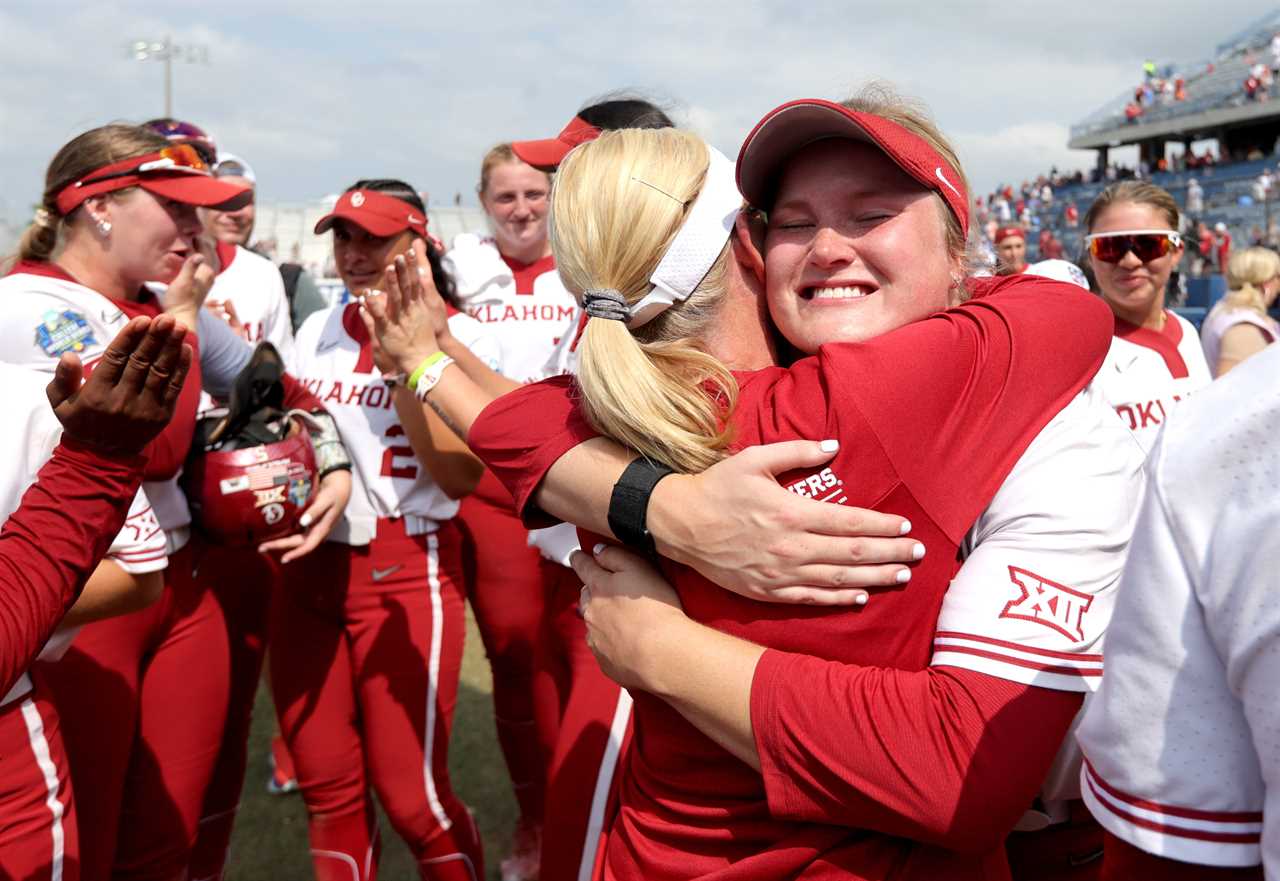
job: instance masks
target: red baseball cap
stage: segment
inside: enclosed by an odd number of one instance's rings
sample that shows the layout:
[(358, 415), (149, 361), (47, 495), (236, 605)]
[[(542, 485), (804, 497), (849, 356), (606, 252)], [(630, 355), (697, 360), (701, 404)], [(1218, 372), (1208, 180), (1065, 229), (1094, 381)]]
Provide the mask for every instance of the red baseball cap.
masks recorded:
[(789, 157), (810, 144), (828, 138), (852, 139), (874, 144), (910, 176), (925, 187), (941, 196), (957, 219), (966, 235), (969, 227), (969, 201), (967, 191), (958, 170), (925, 140), (902, 126), (874, 114), (852, 110), (837, 103), (821, 99), (801, 99), (783, 104), (766, 114), (746, 138), (739, 153), (737, 165), (737, 183), (747, 201), (758, 206), (767, 205), (774, 193), (778, 176)]
[(331, 212), (319, 220), (314, 229), (315, 234), (321, 234), (329, 230), (339, 218), (348, 220), (372, 235), (379, 237), (388, 237), (410, 229), (421, 237), (427, 238), (427, 217), (415, 206), (387, 194), (367, 189), (358, 189), (342, 193)]
[(155, 152), (123, 160), (98, 168), (63, 188), (56, 197), (56, 206), (61, 215), (66, 216), (86, 200), (94, 196), (136, 186), (168, 199), (191, 205), (233, 209), (252, 196), (252, 188), (214, 178), (199, 153), (189, 144), (173, 144)]
[(545, 171), (554, 171), (572, 149), (581, 144), (596, 139), (601, 133), (601, 129), (575, 116), (555, 138), (536, 140), (517, 141), (512, 143), (513, 152), (523, 161), (530, 165)]
[(999, 228), (994, 235), (993, 243), (997, 245), (1007, 238), (1017, 237), (1026, 239), (1025, 231), (1021, 227), (1013, 226), (1005, 226)]

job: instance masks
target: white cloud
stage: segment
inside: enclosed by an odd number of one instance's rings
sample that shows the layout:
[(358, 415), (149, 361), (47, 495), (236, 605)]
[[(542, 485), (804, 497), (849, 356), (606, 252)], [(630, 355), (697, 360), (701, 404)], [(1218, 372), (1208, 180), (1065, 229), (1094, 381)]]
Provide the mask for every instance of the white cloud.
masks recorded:
[(256, 167), (265, 200), (315, 198), (363, 176), (400, 176), (444, 199), (472, 194), (482, 153), (499, 140), (553, 134), (588, 97), (632, 86), (674, 103), (677, 116), (729, 153), (769, 107), (799, 96), (840, 97), (868, 79), (885, 78), (929, 103), (941, 125), (960, 145), (978, 192), (1002, 180), (1092, 160), (1065, 150), (1067, 126), (1132, 83), (1147, 51), (1159, 58), (1208, 55), (1214, 42), (1269, 8), (1263, 0), (1220, 3), (1211, 14), (1193, 0), (1167, 0), (1153, 16), (1117, 16), (1114, 3), (1083, 0), (1067, 8), (1040, 3), (812, 1), (808, 3), (693, 0), (662, 4), (633, 0), (590, 6), (577, 0), (483, 4), (310, 0), (228, 0), (192, 7), (131, 0), (59, 0), (0, 9), (0, 216), (23, 217), (38, 194), (46, 163), (60, 144), (86, 128), (116, 119), (144, 120), (161, 110), (162, 66), (129, 60), (124, 46), (133, 38), (165, 36), (209, 46), (210, 65), (175, 65), (175, 112), (204, 126)]
[(1066, 148), (1067, 126), (1050, 122), (1031, 122), (1011, 125), (993, 132), (963, 132), (955, 134), (953, 139), (968, 174), (976, 187), (987, 181), (987, 189), (998, 183), (1017, 184), (1023, 180), (1045, 173), (1054, 166), (1063, 171), (1092, 168), (1095, 161), (1093, 151), (1074, 151)]

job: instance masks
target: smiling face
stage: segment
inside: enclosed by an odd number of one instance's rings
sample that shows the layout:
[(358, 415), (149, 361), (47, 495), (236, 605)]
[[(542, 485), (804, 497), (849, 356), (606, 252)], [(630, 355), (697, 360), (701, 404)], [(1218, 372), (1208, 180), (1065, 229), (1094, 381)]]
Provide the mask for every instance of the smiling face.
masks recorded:
[(345, 219), (337, 219), (333, 225), (334, 260), (337, 271), (348, 291), (354, 294), (373, 288), (380, 288), (384, 269), (391, 264), (397, 256), (407, 253), (412, 244), (414, 234), (410, 229), (388, 237), (374, 236), (359, 226)]
[(1026, 243), (1024, 238), (1017, 236), (1011, 236), (1002, 240), (996, 247), (998, 261), (997, 274), (1004, 275), (1020, 273), (1026, 266)]
[(499, 251), (504, 255), (530, 263), (548, 253), (547, 224), (549, 182), (546, 174), (520, 161), (502, 163), (493, 167), (489, 174), (487, 184), (481, 195), (482, 206), (489, 216)]
[(111, 231), (106, 240), (106, 259), (114, 263), (113, 271), (132, 288), (149, 281), (167, 283), (175, 278), (187, 258), (198, 250), (197, 238), (203, 230), (194, 206), (164, 198), (138, 188), (133, 188), (108, 197), (92, 199), (84, 207), (91, 219), (105, 220), (111, 224)]
[(810, 354), (825, 342), (867, 340), (948, 307), (962, 261), (949, 255), (940, 200), (906, 174), (877, 148), (863, 142), (825, 139), (793, 155), (780, 180), (777, 198), (769, 214), (765, 243), (766, 292), (771, 316), (778, 330), (799, 350)]
[[(256, 207), (254, 199), (250, 198), (246, 204), (236, 210), (226, 211), (211, 209), (202, 209), (200, 213), (206, 232), (220, 242), (247, 247), (254, 227)], [(224, 176), (219, 179), (251, 188), (255, 185), (246, 178), (233, 176)]]
[[(1117, 263), (1109, 263), (1090, 256), (1090, 261), (1101, 295), (1117, 316), (1135, 325), (1158, 323), (1164, 307), (1166, 288), (1171, 272), (1181, 258), (1184, 248), (1180, 245), (1165, 255), (1144, 263), (1131, 250)], [(1090, 230), (1092, 234), (1133, 230), (1151, 230), (1172, 229), (1165, 212), (1151, 204), (1128, 201), (1112, 203), (1100, 213)]]

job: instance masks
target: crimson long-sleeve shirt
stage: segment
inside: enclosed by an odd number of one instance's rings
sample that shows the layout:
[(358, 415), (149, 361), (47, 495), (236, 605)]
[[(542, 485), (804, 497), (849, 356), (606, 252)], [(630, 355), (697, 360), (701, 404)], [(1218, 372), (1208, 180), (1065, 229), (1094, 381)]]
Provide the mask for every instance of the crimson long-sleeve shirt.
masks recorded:
[[(834, 344), (791, 368), (738, 375), (742, 393), (733, 419), (743, 445), (791, 439), (839, 438), (840, 450), (827, 468), (779, 478), (803, 494), (903, 514), (929, 549), (909, 586), (856, 611), (758, 604), (716, 588), (685, 567), (665, 566), (691, 618), (769, 648), (758, 665), (752, 692), (752, 720), (764, 774), (758, 774), (719, 748), (661, 700), (636, 694), (634, 748), (627, 760), (620, 813), (611, 830), (605, 875), (618, 878), (1002, 878), (1008, 875), (998, 844), (1034, 795), (1080, 701), (1080, 694), (1040, 689), (966, 670), (928, 667), (941, 600), (954, 573), (960, 542), (1036, 433), (1092, 378), (1108, 347), (1112, 319), (1099, 301), (1067, 286), (1025, 276), (978, 284), (985, 298), (862, 344)], [(490, 406), (472, 429), (469, 442), (524, 508), (551, 464), (566, 450), (595, 434), (577, 413), (571, 381), (553, 380), (523, 388)]]
[(142, 482), (146, 459), (141, 456), (111, 456), (64, 437), (0, 532), (0, 694), (6, 693), (26, 670), (73, 603), (125, 521), (131, 503)]

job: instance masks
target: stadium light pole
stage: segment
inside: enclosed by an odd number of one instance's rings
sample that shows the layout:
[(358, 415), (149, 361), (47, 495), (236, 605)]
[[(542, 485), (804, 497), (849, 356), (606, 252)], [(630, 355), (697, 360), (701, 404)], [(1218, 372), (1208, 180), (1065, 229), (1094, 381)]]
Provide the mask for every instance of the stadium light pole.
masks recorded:
[(190, 63), (209, 63), (209, 51), (207, 46), (202, 44), (190, 44), (180, 45), (173, 43), (172, 38), (167, 36), (158, 41), (136, 40), (130, 44), (129, 50), (134, 60), (140, 61), (151, 60), (161, 60), (164, 65), (164, 117), (172, 117), (172, 65), (174, 60)]

